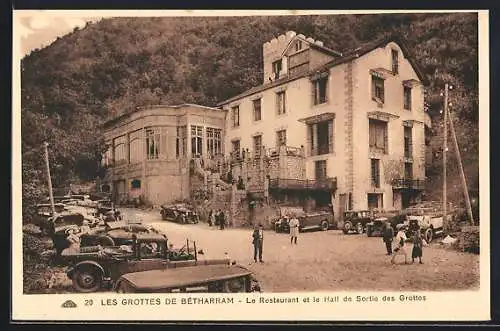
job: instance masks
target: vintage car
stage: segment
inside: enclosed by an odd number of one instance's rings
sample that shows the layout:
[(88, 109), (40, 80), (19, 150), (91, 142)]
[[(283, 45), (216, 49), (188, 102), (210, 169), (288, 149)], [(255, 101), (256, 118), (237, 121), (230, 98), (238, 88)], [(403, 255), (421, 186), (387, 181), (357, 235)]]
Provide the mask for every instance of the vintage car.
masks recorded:
[(97, 201), (97, 207), (96, 205), (98, 215), (104, 215), (114, 209), (113, 206), (112, 201), (108, 199), (102, 199)]
[(406, 215), (400, 212), (396, 211), (388, 211), (374, 214), (373, 220), (366, 224), (366, 232), (368, 237), (379, 236), (383, 236), (383, 231), (387, 222), (389, 222), (391, 226), (394, 230), (395, 235), (396, 233), (395, 229), (397, 224), (403, 224), (406, 218)]
[(218, 264), (230, 265), (231, 259), (200, 259), (194, 242), (192, 247), (188, 244), (180, 249), (175, 250), (168, 245), (168, 241), (165, 235), (155, 234), (138, 234), (131, 245), (104, 247), (100, 246), (82, 247), (79, 252), (67, 250), (61, 256), (70, 267), (66, 275), (72, 280), (74, 289), (79, 292), (93, 292), (98, 290), (104, 285), (111, 285), (123, 275), (134, 272), (179, 268), (183, 267)]
[(234, 265), (214, 264), (216, 265), (193, 266), (181, 268), (153, 270), (124, 274), (115, 282), (114, 291), (121, 293), (180, 293), (189, 292), (215, 293), (260, 292), (260, 286), (253, 276), (251, 271), (240, 265)]
[[(51, 237), (53, 244), (57, 256), (59, 256), (62, 251), (69, 246), (69, 243), (66, 238), (67, 238), (69, 229), (73, 229), (78, 232), (80, 228), (83, 224), (86, 219), (81, 213), (63, 212), (50, 217), (47, 221), (45, 232)], [(89, 223), (89, 227), (92, 228), (98, 225), (96, 223)]]
[[(413, 235), (414, 231), (420, 230), (420, 231), (424, 238), (429, 244), (435, 237), (443, 234), (444, 219), (442, 209), (440, 204), (436, 202), (429, 202), (431, 201), (418, 204), (408, 208), (405, 211), (407, 218), (405, 222), (407, 226), (407, 236)], [(451, 221), (453, 219), (450, 212), (446, 218)]]
[(160, 233), (155, 229), (147, 224), (137, 223), (131, 223), (123, 221), (116, 221), (112, 222), (106, 222), (103, 224), (95, 227), (87, 234), (81, 236), (81, 247), (101, 245), (102, 246), (114, 246), (131, 244), (134, 234), (141, 234)]
[(361, 235), (366, 229), (368, 223), (372, 222), (374, 214), (373, 211), (367, 210), (360, 210), (356, 211), (352, 210), (344, 212), (343, 226), (342, 230), (344, 234), (348, 234), (349, 232), (353, 231)]
[(281, 216), (277, 218), (274, 222), (274, 228), (276, 232), (289, 232), (290, 230), (288, 223), (290, 219), (291, 215), (295, 215), (299, 221), (299, 232), (300, 232), (312, 229), (319, 229), (323, 231), (327, 231), (329, 229), (334, 225), (333, 218), (333, 213), (326, 211), (320, 211), (306, 212), (301, 209), (293, 208), (295, 209), (280, 208), (280, 212)]
[[(53, 215), (51, 203), (47, 204), (43, 203), (45, 204), (40, 204), (36, 205), (36, 215), (34, 220), (34, 224), (38, 226), (43, 232), (47, 232), (49, 225), (49, 220)], [(55, 203), (54, 206), (56, 213), (61, 213), (65, 211), (65, 206), (61, 203)]]
[(199, 222), (199, 215), (194, 211), (186, 205), (179, 204), (177, 205), (161, 206), (160, 213), (162, 217), (162, 220), (166, 220), (183, 224), (187, 224), (190, 223), (195, 224)]

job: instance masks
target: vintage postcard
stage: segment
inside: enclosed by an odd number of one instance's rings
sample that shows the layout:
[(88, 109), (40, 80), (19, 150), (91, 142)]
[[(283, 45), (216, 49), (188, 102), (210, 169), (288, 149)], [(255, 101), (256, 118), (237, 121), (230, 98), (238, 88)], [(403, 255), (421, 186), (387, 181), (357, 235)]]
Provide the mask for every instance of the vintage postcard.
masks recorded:
[(490, 321), (489, 202), (489, 106), (488, 11), (98, 11), (53, 11), (13, 10), (13, 113), (12, 321), (88, 321), (288, 321), (311, 322), (342, 321)]

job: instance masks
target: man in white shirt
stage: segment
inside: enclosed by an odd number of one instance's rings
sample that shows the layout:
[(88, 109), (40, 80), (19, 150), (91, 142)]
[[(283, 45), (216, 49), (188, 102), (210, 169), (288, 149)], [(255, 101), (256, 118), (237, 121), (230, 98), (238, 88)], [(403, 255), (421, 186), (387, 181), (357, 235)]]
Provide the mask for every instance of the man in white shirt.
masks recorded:
[(393, 251), (394, 251), (391, 261), (391, 263), (395, 263), (396, 256), (401, 255), (405, 256), (405, 264), (407, 264), (408, 256), (406, 250), (404, 246), (407, 239), (405, 232), (406, 228), (403, 224), (398, 224), (397, 228), (398, 230), (395, 240), (397, 246), (396, 247)]
[(299, 229), (300, 223), (298, 219), (297, 219), (295, 215), (292, 215), (291, 219), (289, 221), (291, 245), (292, 244), (294, 243), (297, 244), (297, 238), (299, 233)]

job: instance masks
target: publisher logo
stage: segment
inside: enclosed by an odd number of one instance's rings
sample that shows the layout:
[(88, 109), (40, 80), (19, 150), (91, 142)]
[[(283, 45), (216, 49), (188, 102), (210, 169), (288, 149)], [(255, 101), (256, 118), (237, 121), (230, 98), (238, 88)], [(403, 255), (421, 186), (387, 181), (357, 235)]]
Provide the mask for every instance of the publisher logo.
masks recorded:
[(77, 307), (76, 303), (71, 300), (68, 300), (64, 302), (61, 306), (63, 308), (75, 308)]

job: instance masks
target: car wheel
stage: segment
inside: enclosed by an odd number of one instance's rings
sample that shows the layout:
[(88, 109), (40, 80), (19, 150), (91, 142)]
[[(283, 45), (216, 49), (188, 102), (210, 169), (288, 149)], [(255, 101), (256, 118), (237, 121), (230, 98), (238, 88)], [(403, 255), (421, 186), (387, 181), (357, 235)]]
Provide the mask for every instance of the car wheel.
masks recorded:
[(72, 278), (73, 287), (79, 292), (85, 293), (94, 292), (100, 289), (103, 280), (103, 276), (101, 271), (95, 267), (87, 266), (82, 267), (75, 271)]
[(343, 233), (346, 234), (352, 229), (352, 223), (348, 221), (349, 222), (345, 222), (344, 225), (343, 229)]
[(104, 237), (99, 237), (97, 241), (98, 243), (98, 245), (105, 246), (115, 246), (115, 242), (114, 241), (111, 237), (107, 236), (102, 236)]
[(321, 223), (321, 230), (323, 231), (327, 231), (329, 229), (329, 225), (328, 221), (324, 220)]
[(279, 227), (276, 223), (274, 227), (276, 233), (279, 233)]
[(427, 243), (430, 243), (433, 239), (433, 230), (430, 228), (429, 228), (425, 231), (424, 235), (425, 241), (426, 239)]
[(356, 230), (358, 234), (362, 234), (363, 232), (363, 225), (361, 223), (357, 223), (356, 228)]

